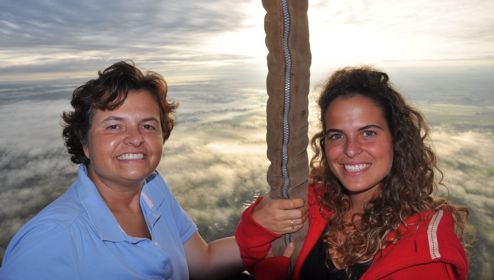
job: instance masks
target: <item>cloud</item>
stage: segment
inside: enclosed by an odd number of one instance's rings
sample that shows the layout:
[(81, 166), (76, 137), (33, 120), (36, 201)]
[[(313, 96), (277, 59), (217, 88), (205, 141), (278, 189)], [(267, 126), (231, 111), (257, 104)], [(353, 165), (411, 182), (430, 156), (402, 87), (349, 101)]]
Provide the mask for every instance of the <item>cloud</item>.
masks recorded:
[[(464, 201), (466, 205), (471, 206), (474, 211), (486, 218), (485, 215), (491, 215), (494, 208), (494, 183), (489, 178), (494, 175), (494, 166), (491, 159), (494, 158), (494, 135), (485, 132), (471, 131), (452, 133), (440, 128), (434, 131), (433, 136), (433, 140), (434, 146), (438, 154), (439, 160), (445, 172), (445, 183), (450, 186), (451, 196), (459, 198)], [(491, 228), (494, 230), (494, 223)]]
[(351, 63), (382, 64), (390, 65), (390, 61), (400, 61), (400, 65), (418, 61), (425, 61), (430, 65), (442, 60), (473, 60), (477, 62), (488, 62), (492, 64), (492, 50), (494, 46), (494, 20), (488, 11), (494, 10), (494, 2), (482, 0), (470, 1), (455, 1), (451, 0), (429, 1), (424, 0), (416, 1), (345, 0), (327, 1), (321, 1), (310, 2), (309, 15), (311, 35), (311, 46), (313, 57), (313, 69), (319, 71), (326, 70), (328, 63), (335, 65), (343, 65)]
[[(22, 0), (0, 2), (0, 80), (42, 79), (88, 77), (97, 69), (101, 69), (119, 59), (132, 59), (152, 69), (164, 69), (194, 77), (205, 73), (201, 68), (229, 63), (264, 58), (266, 51), (263, 42), (262, 18), (265, 12), (258, 1), (234, 2), (223, 0), (199, 1), (190, 0), (176, 1), (93, 1), (46, 1)], [(403, 1), (320, 1), (310, 1), (309, 11), (314, 72), (327, 71), (328, 64), (371, 63), (390, 61), (473, 59), (479, 61), (492, 60), (494, 21), (488, 12), (494, 9), (494, 4), (489, 1), (454, 1), (450, 0), (409, 2)]]
[(118, 1), (114, 0), (106, 1), (38, 1), (30, 0), (3, 3), (1, 15), (3, 28), (2, 41), (2, 47), (19, 47), (30, 48), (30, 45), (58, 47), (62, 49), (76, 50), (117, 48), (125, 46), (136, 46), (148, 44), (183, 44), (190, 34), (206, 34), (227, 28), (234, 29), (238, 28), (242, 18), (239, 6), (227, 1), (194, 1), (190, 0), (178, 1)]
[(0, 190), (0, 227), (0, 248), (4, 248), (12, 235), (17, 231), (19, 227), (35, 214), (41, 210), (46, 204), (52, 201), (67, 189), (74, 176), (75, 166), (70, 164), (64, 150), (60, 148), (52, 148), (46, 147), (29, 150), (25, 150), (19, 149), (14, 146), (7, 147), (3, 145), (0, 149), (0, 179), (2, 183)]
[(62, 129), (60, 122), (62, 112), (68, 108), (69, 99), (57, 100), (48, 100), (45, 101), (27, 101), (8, 104), (0, 106), (0, 116), (2, 120), (0, 123), (0, 130), (3, 131), (0, 137), (3, 144), (0, 147), (21, 147), (24, 149), (43, 149), (63, 146), (61, 137)]
[(265, 145), (263, 141), (265, 128), (244, 126), (240, 124), (235, 128), (222, 127), (220, 132), (214, 124), (206, 126), (201, 126), (201, 131), (191, 132), (195, 127), (191, 124), (176, 130), (174, 138), (165, 144), (165, 155), (159, 169), (182, 205), (193, 218), (206, 238), (213, 239), (233, 232), (243, 209), (249, 204), (260, 194), (269, 191), (266, 178), (267, 163)]
[(0, 7), (0, 59), (3, 63), (0, 67), (0, 74), (6, 80), (14, 76), (18, 79), (40, 77), (86, 76), (94, 71), (107, 66), (113, 61), (123, 59), (133, 59), (146, 65), (161, 63), (175, 64), (186, 61), (191, 65), (200, 57), (202, 61), (219, 61), (230, 58), (213, 55), (210, 50), (204, 48), (205, 42), (218, 33), (226, 30), (235, 31), (245, 27), (245, 20), (247, 13), (244, 9), (247, 4), (239, 4), (224, 0), (208, 1), (195, 1), (189, 0), (177, 1), (44, 1), (25, 0), (1, 2)]
[[(242, 54), (225, 54), (204, 48), (204, 43), (225, 30), (238, 31), (250, 23), (245, 21), (248, 10), (234, 1), (35, 1), (5, 1), (0, 4), (0, 131), (0, 182), (0, 233), (0, 252), (12, 232), (70, 185), (76, 168), (70, 164), (60, 137), (59, 114), (67, 108), (72, 89), (118, 59), (134, 57), (139, 66), (162, 73), (170, 84), (170, 97), (181, 103), (177, 115), (177, 125), (165, 147), (164, 159), (159, 169), (174, 192), (208, 239), (232, 233), (243, 207), (257, 195), (266, 191), (265, 120), (265, 66), (251, 62)], [(478, 106), (492, 103), (492, 67), (487, 71), (471, 68), (452, 76), (448, 73), (438, 78), (437, 73), (445, 69), (397, 69), (402, 75), (396, 82), (406, 88), (409, 94), (427, 102), (445, 101), (464, 105), (464, 97), (473, 98), (472, 106), (444, 107), (440, 105), (433, 108), (441, 118), (435, 118), (436, 124), (468, 120), (461, 131), (444, 129), (438, 130), (434, 140), (446, 172), (446, 184), (451, 187), (451, 197), (471, 207), (473, 216), (482, 221), (482, 234), (492, 234), (492, 175), (488, 155), (492, 160), (492, 134), (488, 133), (492, 114)], [(491, 35), (491, 19), (471, 16), (479, 10), (491, 11), (489, 1), (477, 2), (467, 9), (459, 9), (444, 0), (442, 7), (430, 2), (417, 4), (409, 2), (379, 2), (350, 1), (318, 1), (319, 9), (313, 9), (314, 15), (331, 21), (311, 26), (312, 46), (326, 54), (362, 57), (363, 47), (379, 54), (389, 52), (381, 44), (390, 45), (394, 55), (383, 58), (406, 59), (413, 58), (401, 44), (415, 43), (423, 34), (445, 40), (441, 47), (448, 46), (449, 39), (467, 35), (464, 25), (474, 34), (478, 29), (481, 50)], [(454, 18), (453, 9), (466, 10), (459, 20), (463, 26), (457, 29), (437, 24), (434, 11), (446, 11), (439, 19)], [(313, 62), (325, 72), (337, 65), (337, 60), (314, 53)], [(14, 81), (15, 74), (19, 81), (41, 76), (45, 81), (26, 84)], [(468, 49), (467, 57), (492, 52)], [(459, 107), (465, 115), (460, 120), (442, 111), (459, 113)], [(480, 117), (472, 115), (477, 110), (488, 112)], [(427, 43), (419, 43), (419, 53), (426, 48)], [(472, 139), (483, 139), (481, 145), (475, 145)], [(411, 38), (402, 41), (398, 34)], [(311, 123), (311, 130), (318, 125)], [(354, 44), (348, 38), (356, 38)], [(487, 123), (479, 125), (473, 121)]]
[(322, 23), (330, 23), (354, 25), (358, 25), (365, 28), (369, 26), (383, 30), (400, 30), (405, 33), (412, 32), (419, 36), (431, 34), (439, 36), (446, 36), (479, 39), (477, 35), (484, 35), (487, 40), (491, 39), (493, 35), (492, 28), (494, 21), (488, 11), (494, 9), (494, 5), (491, 1), (478, 0), (472, 1), (464, 0), (460, 1), (444, 0), (434, 1), (420, 0), (416, 1), (370, 0), (359, 0), (347, 1), (343, 0), (329, 1), (319, 1), (312, 2), (310, 7), (315, 17), (320, 13), (327, 14)]

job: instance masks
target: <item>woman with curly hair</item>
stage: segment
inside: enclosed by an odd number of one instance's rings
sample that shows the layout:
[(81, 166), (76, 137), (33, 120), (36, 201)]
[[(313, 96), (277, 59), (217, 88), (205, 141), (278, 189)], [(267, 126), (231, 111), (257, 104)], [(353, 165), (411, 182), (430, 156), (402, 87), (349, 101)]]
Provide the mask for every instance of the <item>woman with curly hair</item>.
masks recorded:
[[(392, 87), (387, 74), (369, 67), (342, 69), (332, 74), (318, 100), (322, 129), (314, 135), (311, 141), (314, 153), (311, 163), (311, 177), (315, 183), (309, 184), (308, 212), (309, 230), (292, 271), (292, 279), (415, 279), (466, 279), (468, 266), (465, 250), (457, 234), (463, 235), (465, 209), (453, 206), (445, 200), (432, 198), (442, 180), (442, 172), (438, 169), (436, 156), (427, 142), (429, 129), (420, 113), (408, 105), (400, 94)], [(300, 224), (299, 217), (303, 216), (303, 210), (287, 207), (287, 202), (271, 201), (263, 204), (261, 198), (245, 211), (236, 233), (244, 263), (260, 279), (285, 279), (293, 245), (288, 246), (285, 256), (266, 258), (271, 240), (291, 230), (286, 229), (287, 224)], [(274, 266), (279, 275), (268, 272)], [(256, 238), (246, 239), (254, 234)]]

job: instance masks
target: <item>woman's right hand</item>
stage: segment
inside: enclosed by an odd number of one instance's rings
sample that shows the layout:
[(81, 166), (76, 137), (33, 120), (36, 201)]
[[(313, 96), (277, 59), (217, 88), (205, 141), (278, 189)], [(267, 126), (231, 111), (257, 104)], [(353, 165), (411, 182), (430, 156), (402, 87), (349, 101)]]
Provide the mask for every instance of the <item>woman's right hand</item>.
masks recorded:
[(267, 194), (258, 205), (257, 205), (252, 214), (253, 219), (262, 226), (271, 231), (277, 234), (284, 234), (296, 232), (301, 229), (307, 217), (307, 208), (303, 199), (299, 198), (291, 199), (271, 199)]

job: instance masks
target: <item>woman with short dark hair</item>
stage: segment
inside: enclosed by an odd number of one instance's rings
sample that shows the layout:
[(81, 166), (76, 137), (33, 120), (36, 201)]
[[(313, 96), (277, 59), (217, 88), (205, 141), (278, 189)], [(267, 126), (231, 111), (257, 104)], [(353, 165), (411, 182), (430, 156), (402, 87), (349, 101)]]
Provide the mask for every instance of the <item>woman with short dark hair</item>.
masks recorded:
[(156, 169), (161, 159), (164, 141), (168, 139), (174, 124), (173, 114), (177, 104), (167, 101), (167, 84), (159, 74), (152, 72), (143, 73), (131, 63), (122, 61), (112, 65), (99, 74), (99, 78), (89, 81), (75, 90), (71, 102), (74, 111), (63, 112), (64, 127), (63, 134), (67, 148), (73, 162), (79, 164), (78, 177), (65, 193), (45, 208), (19, 230), (11, 241), (5, 253), (0, 271), (0, 279), (220, 279), (238, 274), (243, 270), (237, 244), (232, 236), (206, 243), (198, 232), (195, 224), (180, 206)]

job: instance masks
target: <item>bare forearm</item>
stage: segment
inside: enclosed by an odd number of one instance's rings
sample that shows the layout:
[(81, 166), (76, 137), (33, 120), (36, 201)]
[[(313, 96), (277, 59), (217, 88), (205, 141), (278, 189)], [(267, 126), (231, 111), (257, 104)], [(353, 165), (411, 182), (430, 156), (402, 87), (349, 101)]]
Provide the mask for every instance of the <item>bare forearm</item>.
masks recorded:
[(209, 253), (210, 267), (215, 270), (212, 274), (213, 276), (226, 275), (230, 275), (238, 273), (243, 270), (243, 265), (240, 256), (240, 252), (238, 246), (234, 237), (227, 237), (220, 239), (216, 240), (209, 243)]
[(220, 279), (240, 273), (243, 269), (242, 261), (241, 261), (239, 249), (234, 237), (227, 237), (213, 241), (208, 244), (198, 235), (187, 242), (185, 246), (189, 268), (190, 278), (193, 279)]

